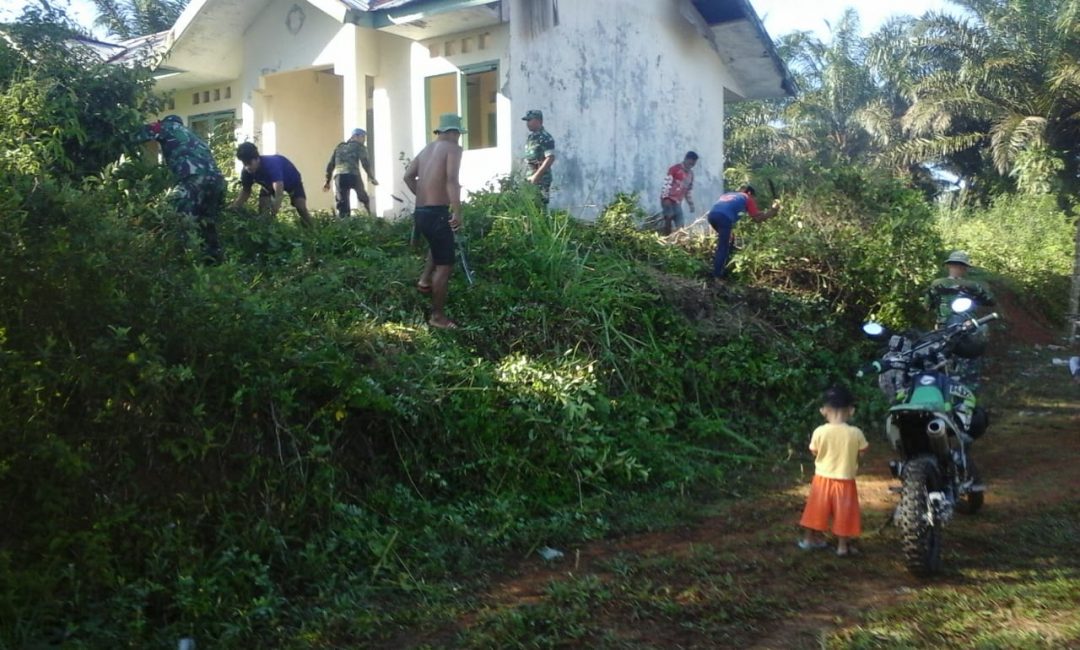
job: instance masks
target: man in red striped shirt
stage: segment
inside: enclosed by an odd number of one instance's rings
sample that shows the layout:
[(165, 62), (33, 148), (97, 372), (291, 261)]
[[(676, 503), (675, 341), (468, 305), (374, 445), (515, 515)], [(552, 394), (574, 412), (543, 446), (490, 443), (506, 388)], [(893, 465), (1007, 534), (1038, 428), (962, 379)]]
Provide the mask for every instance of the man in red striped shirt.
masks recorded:
[(699, 157), (695, 151), (687, 151), (683, 161), (670, 167), (664, 182), (661, 193), (661, 204), (664, 220), (664, 235), (670, 234), (673, 228), (681, 228), (686, 225), (681, 203), (685, 199), (691, 213), (695, 212), (695, 207), (692, 197), (692, 191), (694, 179), (693, 169), (696, 165)]

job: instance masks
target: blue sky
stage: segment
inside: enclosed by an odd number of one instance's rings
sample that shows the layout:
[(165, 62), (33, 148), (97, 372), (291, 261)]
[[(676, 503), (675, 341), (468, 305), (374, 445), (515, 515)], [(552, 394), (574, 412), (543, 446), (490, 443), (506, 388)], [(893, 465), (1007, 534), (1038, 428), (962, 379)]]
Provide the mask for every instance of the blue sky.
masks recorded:
[(920, 16), (928, 11), (947, 11), (951, 13), (959, 13), (958, 7), (947, 0), (906, 0), (899, 2), (888, 0), (750, 0), (770, 35), (773, 39), (790, 32), (800, 30), (812, 31), (823, 37), (828, 35), (827, 21), (835, 24), (847, 6), (858, 10), (864, 33), (871, 32), (892, 16), (899, 15)]
[[(829, 33), (825, 21), (835, 22), (841, 15), (845, 7), (852, 7), (858, 10), (865, 32), (871, 31), (891, 16), (904, 14), (918, 16), (929, 10), (955, 10), (955, 6), (946, 0), (905, 0), (901, 3), (888, 0), (750, 0), (773, 38), (795, 30), (807, 30), (815, 32), (824, 37)], [(90, 0), (52, 0), (56, 5), (68, 7), (68, 14), (87, 27), (91, 27), (96, 13)], [(0, 21), (12, 18), (20, 13), (27, 0), (0, 0)]]

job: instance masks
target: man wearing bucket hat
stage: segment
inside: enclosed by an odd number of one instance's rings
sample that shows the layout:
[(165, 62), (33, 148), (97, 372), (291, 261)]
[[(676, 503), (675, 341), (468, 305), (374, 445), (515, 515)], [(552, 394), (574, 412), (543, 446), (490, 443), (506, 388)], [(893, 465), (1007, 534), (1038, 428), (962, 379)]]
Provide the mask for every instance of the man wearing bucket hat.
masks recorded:
[(337, 212), (340, 218), (348, 218), (350, 211), (350, 192), (355, 191), (359, 202), (363, 205), (366, 211), (371, 214), (370, 201), (360, 174), (361, 166), (374, 187), (379, 184), (373, 176), (370, 167), (368, 153), (365, 146), (366, 131), (359, 127), (352, 131), (350, 138), (336, 146), (326, 167), (326, 178), (323, 188), (324, 192), (329, 191), (332, 178), (335, 184), (335, 195)]
[(175, 184), (168, 194), (168, 200), (178, 212), (189, 216), (197, 226), (203, 239), (205, 253), (209, 261), (222, 261), (222, 253), (216, 229), (216, 223), (225, 195), (225, 182), (208, 145), (183, 124), (183, 120), (177, 115), (169, 115), (159, 121), (147, 124), (138, 131), (135, 138), (139, 143), (159, 142), (163, 160), (175, 180)]
[(961, 292), (972, 298), (979, 306), (991, 306), (995, 303), (992, 293), (980, 282), (967, 278), (966, 275), (971, 265), (969, 256), (965, 251), (957, 250), (951, 253), (944, 262), (949, 276), (934, 280), (927, 291), (925, 298), (928, 308), (935, 311), (936, 326), (940, 327), (946, 324), (952, 314), (951, 303)]
[(533, 109), (527, 111), (521, 119), (525, 121), (530, 133), (526, 140), (524, 160), (529, 171), (527, 177), (529, 182), (539, 187), (544, 206), (548, 205), (550, 198), (550, 192), (553, 178), (551, 169), (555, 159), (555, 142), (552, 136), (543, 128), (543, 113), (539, 110)]
[(432, 327), (442, 329), (454, 329), (458, 326), (445, 315), (449, 278), (453, 267), (455, 248), (454, 232), (461, 226), (460, 184), (459, 177), (462, 152), (459, 142), (460, 134), (466, 133), (460, 116), (450, 113), (441, 115), (438, 127), (433, 132), (438, 136), (422, 150), (409, 164), (405, 172), (404, 182), (416, 197), (414, 216), (415, 227), (430, 244), (424, 269), (417, 283), (417, 289), (422, 293), (430, 293), (432, 297), (432, 309), (428, 324)]

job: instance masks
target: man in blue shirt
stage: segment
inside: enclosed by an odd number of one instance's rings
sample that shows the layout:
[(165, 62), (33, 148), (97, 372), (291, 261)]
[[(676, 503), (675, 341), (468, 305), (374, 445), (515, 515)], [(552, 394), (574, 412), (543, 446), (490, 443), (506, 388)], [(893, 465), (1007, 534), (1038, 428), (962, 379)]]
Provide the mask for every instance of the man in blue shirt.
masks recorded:
[(236, 156), (242, 163), (244, 170), (241, 175), (241, 192), (232, 204), (234, 208), (244, 205), (250, 197), (253, 185), (257, 183), (261, 188), (259, 196), (259, 211), (262, 215), (269, 211), (270, 218), (274, 219), (279, 211), (285, 194), (289, 194), (292, 205), (297, 210), (304, 225), (310, 227), (313, 223), (311, 216), (306, 207), (306, 196), (299, 171), (286, 157), (279, 155), (260, 155), (254, 143), (246, 142), (238, 146)]
[(717, 248), (714, 257), (713, 277), (722, 279), (725, 275), (727, 263), (730, 256), (732, 233), (734, 227), (745, 211), (755, 222), (764, 221), (776, 215), (780, 206), (778, 201), (774, 202), (770, 209), (760, 212), (754, 199), (756, 192), (751, 185), (743, 185), (737, 191), (721, 194), (708, 213), (708, 223), (717, 232), (718, 238)]

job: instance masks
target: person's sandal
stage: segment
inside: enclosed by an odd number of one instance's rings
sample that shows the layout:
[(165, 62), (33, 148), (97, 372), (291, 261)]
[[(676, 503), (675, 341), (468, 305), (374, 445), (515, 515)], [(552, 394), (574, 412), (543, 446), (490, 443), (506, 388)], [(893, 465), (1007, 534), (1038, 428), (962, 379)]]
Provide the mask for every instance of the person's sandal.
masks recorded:
[(817, 542), (809, 542), (804, 539), (798, 539), (797, 544), (798, 548), (805, 551), (825, 549), (829, 544), (825, 541)]

